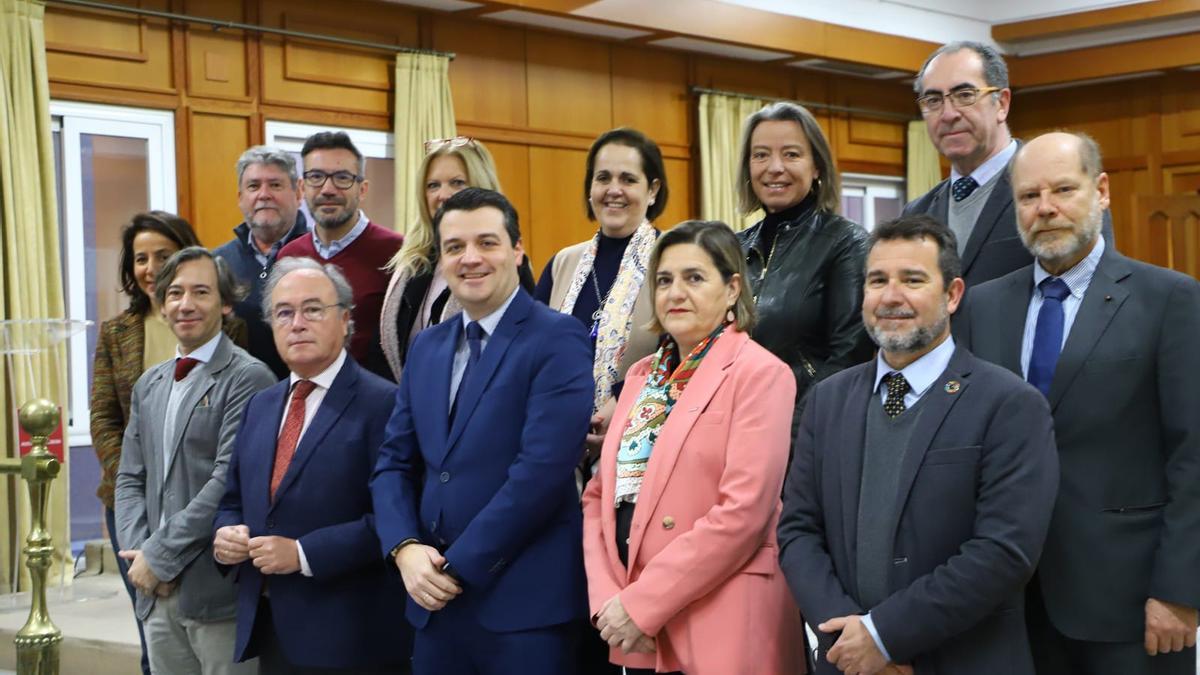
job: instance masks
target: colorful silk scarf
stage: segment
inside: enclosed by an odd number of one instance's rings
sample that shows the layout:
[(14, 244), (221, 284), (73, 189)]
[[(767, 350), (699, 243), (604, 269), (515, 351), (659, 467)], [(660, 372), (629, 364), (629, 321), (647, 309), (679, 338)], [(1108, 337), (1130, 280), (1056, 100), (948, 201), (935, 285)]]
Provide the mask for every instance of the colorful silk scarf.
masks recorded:
[(636, 402), (630, 409), (629, 420), (618, 446), (616, 474), (615, 505), (623, 502), (636, 503), (655, 442), (670, 413), (709, 349), (728, 324), (722, 324), (695, 346), (681, 364), (676, 342), (668, 335), (664, 336), (651, 364), (650, 372)]
[[(623, 379), (619, 367), (632, 327), (633, 309), (641, 291), (649, 260), (657, 238), (657, 231), (647, 222), (643, 222), (634, 233), (623, 254), (615, 280), (603, 302), (597, 326), (595, 355), (593, 367), (594, 385), (594, 408), (598, 408), (611, 397), (613, 385)], [(559, 311), (570, 314), (586, 282), (591, 276), (600, 236), (598, 231), (590, 246), (583, 253), (575, 269), (570, 288), (564, 297)]]

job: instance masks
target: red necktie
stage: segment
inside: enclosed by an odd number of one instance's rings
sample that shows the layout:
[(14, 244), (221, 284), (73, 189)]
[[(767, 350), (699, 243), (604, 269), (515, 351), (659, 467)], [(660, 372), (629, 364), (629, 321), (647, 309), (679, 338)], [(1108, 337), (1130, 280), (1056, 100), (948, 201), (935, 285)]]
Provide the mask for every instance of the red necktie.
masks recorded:
[(177, 358), (175, 363), (174, 380), (177, 382), (185, 378), (191, 370), (201, 362), (195, 358), (187, 357)]
[(304, 423), (305, 413), (305, 399), (317, 386), (309, 380), (299, 380), (294, 386), (282, 430), (278, 438), (275, 454), (275, 458), (270, 487), (270, 495), (272, 502), (279, 486), (293, 458)]

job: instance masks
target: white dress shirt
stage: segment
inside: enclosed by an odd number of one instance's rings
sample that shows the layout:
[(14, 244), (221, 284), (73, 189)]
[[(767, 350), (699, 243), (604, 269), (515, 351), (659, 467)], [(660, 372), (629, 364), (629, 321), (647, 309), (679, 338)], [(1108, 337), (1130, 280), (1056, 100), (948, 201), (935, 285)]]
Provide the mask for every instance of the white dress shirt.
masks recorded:
[[(469, 346), (466, 337), (466, 327), (472, 320), (465, 311), (460, 314), (464, 329), (455, 353), (453, 361), (449, 403), (452, 409), (455, 398), (463, 377), (469, 356)], [(495, 330), (512, 301), (521, 290), (519, 284), (503, 304), (496, 310), (477, 321), (485, 333), (481, 343), (480, 352), (481, 356)]]

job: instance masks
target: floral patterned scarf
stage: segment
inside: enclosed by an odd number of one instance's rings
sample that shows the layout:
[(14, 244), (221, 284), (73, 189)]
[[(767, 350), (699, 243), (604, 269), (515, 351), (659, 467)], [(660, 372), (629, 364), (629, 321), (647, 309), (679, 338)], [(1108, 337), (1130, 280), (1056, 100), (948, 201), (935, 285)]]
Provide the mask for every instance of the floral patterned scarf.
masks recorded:
[(652, 361), (650, 372), (636, 402), (630, 409), (629, 420), (618, 446), (616, 474), (615, 505), (623, 502), (636, 503), (655, 442), (672, 409), (712, 345), (728, 324), (723, 323), (696, 345), (681, 363), (677, 344), (669, 335), (664, 336)]
[[(615, 280), (602, 304), (596, 328), (595, 358), (593, 368), (594, 384), (594, 408), (598, 408), (611, 397), (613, 385), (623, 379), (619, 367), (632, 327), (634, 305), (642, 289), (650, 257), (657, 238), (657, 231), (645, 220), (634, 233), (623, 254)], [(559, 311), (570, 314), (573, 310), (580, 293), (592, 272), (600, 236), (599, 231), (576, 265), (570, 288), (564, 297)]]

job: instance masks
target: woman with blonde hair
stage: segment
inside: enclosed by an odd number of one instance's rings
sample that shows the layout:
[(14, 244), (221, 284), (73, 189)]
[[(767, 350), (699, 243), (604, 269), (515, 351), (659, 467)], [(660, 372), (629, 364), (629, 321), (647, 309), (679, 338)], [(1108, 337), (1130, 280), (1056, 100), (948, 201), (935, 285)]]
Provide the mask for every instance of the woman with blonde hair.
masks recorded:
[[(415, 188), (419, 208), (419, 218), (406, 233), (403, 247), (388, 264), (393, 272), (384, 300), (380, 321), (381, 346), (397, 382), (400, 378), (408, 348), (417, 333), (461, 311), (461, 307), (451, 296), (446, 282), (438, 270), (438, 249), (432, 223), (434, 214), (449, 197), (468, 187), (477, 187), (502, 192), (493, 158), (485, 146), (472, 138), (459, 136), (454, 138), (429, 140), (425, 144), (426, 155), (417, 174), (421, 179)], [(533, 279), (527, 258), (520, 268), (522, 285), (529, 291), (533, 286)]]

